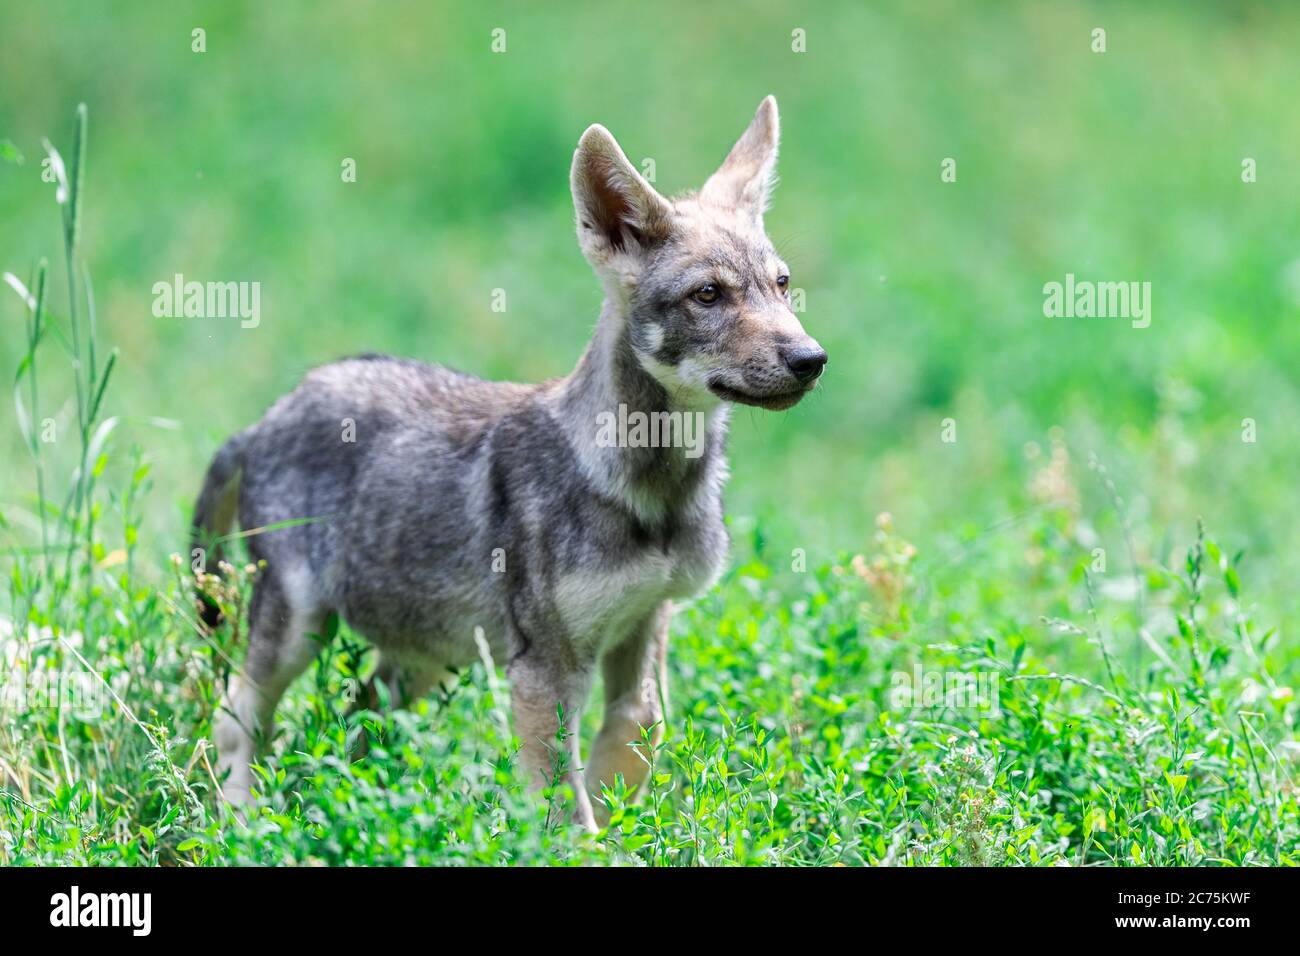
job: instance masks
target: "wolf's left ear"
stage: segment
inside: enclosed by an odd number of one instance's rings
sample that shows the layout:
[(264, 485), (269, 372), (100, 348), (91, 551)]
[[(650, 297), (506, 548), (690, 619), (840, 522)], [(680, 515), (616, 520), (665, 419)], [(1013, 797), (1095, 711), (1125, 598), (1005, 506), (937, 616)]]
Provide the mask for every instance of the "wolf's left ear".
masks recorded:
[(701, 200), (715, 205), (739, 208), (760, 220), (767, 208), (774, 183), (779, 139), (779, 123), (776, 99), (770, 95), (761, 102), (750, 126), (735, 144), (720, 168), (707, 180), (700, 193)]
[(588, 128), (581, 137), (574, 155), (571, 171), (571, 187), (575, 205), (580, 245), (592, 265), (605, 264), (613, 253), (645, 248), (666, 237), (670, 231), (671, 205), (634, 168), (612, 135), (604, 127), (597, 124)]

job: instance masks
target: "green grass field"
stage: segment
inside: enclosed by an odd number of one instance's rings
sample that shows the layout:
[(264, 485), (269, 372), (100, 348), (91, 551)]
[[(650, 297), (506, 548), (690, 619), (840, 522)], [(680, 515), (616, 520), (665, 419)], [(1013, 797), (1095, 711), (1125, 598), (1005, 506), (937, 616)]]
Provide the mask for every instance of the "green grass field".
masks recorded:
[[(156, 9), (59, 1), (4, 11), (0, 86), (0, 265), (35, 296), (47, 261), (40, 320), (11, 286), (0, 286), (0, 368), (14, 369), (11, 410), (0, 412), (0, 864), (493, 864), (1288, 865), (1300, 862), (1300, 587), (1300, 380), (1299, 19), (1283, 8), (1176, 2), (1116, 4), (825, 3), (810, 11), (665, 2), (619, 11), (566, 4), (179, 3)], [(209, 739), (223, 686), (243, 654), (242, 623), (208, 636), (195, 625), (187, 579), (175, 565), (207, 458), (316, 364), (367, 350), (418, 356), (489, 377), (531, 381), (566, 374), (592, 333), (601, 293), (574, 241), (567, 166), (582, 129), (601, 121), (667, 193), (700, 185), (769, 92), (782, 106), (781, 182), (766, 224), (807, 300), (801, 319), (832, 356), (821, 390), (789, 413), (736, 412), (730, 441), (732, 562), (720, 585), (676, 617), (670, 667), (672, 710), (646, 795), (610, 794), (611, 828), (593, 839), (564, 824), (564, 794), (527, 795), (514, 762), (506, 682), (479, 666), (454, 693), (405, 712), (347, 714), (349, 690), (373, 657), (345, 627), (282, 705), (257, 813), (245, 826), (217, 804)], [(175, 276), (261, 283), (261, 320), (155, 318), (152, 287)], [(1045, 318), (1043, 286), (1067, 276), (1152, 284), (1149, 328), (1122, 318)], [(901, 693), (916, 676), (979, 688), (978, 701)], [(45, 175), (45, 136), (68, 167), (67, 196)], [(71, 677), (89, 700), (60, 702), (51, 682)], [(80, 163), (75, 118), (84, 101), (89, 122)], [(359, 734), (371, 739), (365, 760), (348, 760)]]

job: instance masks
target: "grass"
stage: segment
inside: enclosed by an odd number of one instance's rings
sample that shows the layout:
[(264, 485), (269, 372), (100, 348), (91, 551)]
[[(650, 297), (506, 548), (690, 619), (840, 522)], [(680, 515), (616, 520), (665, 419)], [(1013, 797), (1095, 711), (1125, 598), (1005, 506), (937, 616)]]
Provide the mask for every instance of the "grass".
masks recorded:
[[(5, 661), (0, 716), (0, 863), (281, 864), (1295, 865), (1300, 844), (1295, 554), (1296, 346), (1292, 244), (1297, 207), (1282, 170), (1300, 150), (1300, 122), (1283, 106), (1298, 29), (1291, 17), (1166, 3), (1130, 10), (1002, 5), (998, 11), (847, 5), (804, 16), (810, 53), (787, 61), (789, 17), (761, 5), (734, 44), (717, 15), (669, 4), (635, 12), (629, 30), (593, 33), (572, 13), (491, 10), (424, 26), (418, 9), (371, 33), (340, 7), (308, 25), (281, 9), (15, 16), (0, 85), (32, 93), (0, 118), (0, 212), (23, 227), (0, 234), (0, 261), (30, 294), (0, 299), (0, 354), (16, 370), (14, 426), (0, 426), (0, 503)], [(174, 562), (204, 457), (317, 361), (375, 348), (418, 354), (494, 376), (534, 379), (563, 372), (579, 352), (598, 302), (590, 276), (572, 249), (563, 166), (583, 124), (604, 121), (635, 158), (654, 146), (665, 190), (699, 179), (767, 91), (783, 103), (783, 180), (768, 224), (808, 290), (807, 324), (833, 356), (819, 401), (781, 416), (737, 415), (732, 452), (732, 565), (720, 585), (677, 616), (670, 659), (671, 714), (643, 797), (612, 792), (612, 826), (594, 840), (562, 825), (564, 793), (524, 794), (508, 720), (508, 685), (486, 665), (466, 671), (456, 692), (404, 712), (348, 712), (371, 655), (344, 626), (286, 700), (263, 770), (260, 810), (245, 826), (223, 812), (213, 790), (211, 720), (243, 649), (240, 618), (211, 636), (194, 621), (186, 564)], [(264, 280), (266, 319), (257, 330), (148, 319), (148, 289), (175, 274)], [(1042, 321), (1040, 287), (1067, 273), (1154, 282), (1154, 322), (1148, 330)], [(111, 65), (120, 81), (75, 116), (62, 192), (39, 178), (40, 136), (91, 88), (105, 51), (125, 44), (154, 52)], [(982, 688), (978, 699), (906, 699), (914, 675)], [(616, 64), (649, 60), (664, 74), (653, 103)], [(680, 15), (704, 19), (668, 53), (646, 45)], [(499, 17), (510, 29), (511, 53), (488, 61), (485, 39)], [(359, 193), (338, 184), (338, 157), (357, 153)], [(1086, 48), (1093, 21), (1108, 25), (1111, 51), (1097, 58)], [(171, 131), (165, 163), (141, 147), (162, 123)], [(300, 38), (296, 55), (264, 47), (284, 27)], [(207, 24), (207, 60), (189, 53), (189, 30)], [(1240, 183), (1240, 156), (1260, 157), (1260, 182)], [(958, 156), (958, 183), (939, 184), (939, 158)], [(52, 674), (85, 699), (49, 700)], [(488, 309), (495, 287), (509, 289), (509, 314)], [(707, 81), (726, 94), (702, 103), (692, 84)], [(653, 104), (691, 101), (690, 120)], [(1258, 421), (1258, 442), (1242, 442), (1242, 419)], [(364, 761), (348, 759), (360, 734), (371, 742)]]
[[(650, 791), (638, 802), (611, 791), (612, 825), (595, 840), (562, 823), (564, 794), (526, 795), (516, 770), (503, 683), (483, 666), (466, 672), (455, 692), (406, 712), (348, 712), (368, 652), (346, 630), (331, 639), (309, 678), (291, 692), (273, 754), (259, 767), (263, 797), (249, 825), (235, 822), (214, 800), (210, 725), (238, 650), (238, 627), (206, 637), (186, 606), (191, 581), (177, 558), (174, 584), (164, 590), (132, 583), (129, 569), (104, 567), (108, 542), (93, 542), (91, 564), (77, 548), (73, 574), (89, 588), (42, 589), (38, 562), (18, 562), (10, 594), (27, 613), (17, 624), (61, 639), (30, 642), (28, 670), (91, 671), (109, 694), (105, 719), (78, 721), (67, 706), (5, 711), (0, 753), (7, 779), (0, 797), (0, 857), (6, 864), (492, 864), (1085, 865), (1295, 864), (1300, 808), (1289, 764), (1291, 695), (1270, 673), (1272, 634), (1261, 634), (1244, 609), (1238, 566), (1206, 535), (1193, 541), (1182, 568), (1148, 568), (1141, 582), (1149, 603), (1167, 610), (1172, 627), (1136, 638), (1116, 632), (1091, 580), (1092, 557), (1078, 541), (1079, 514), (1056, 460), (1042, 507), (1011, 536), (1069, 572), (1041, 586), (1065, 616), (1031, 619), (983, 610), (1000, 603), (997, 567), (969, 557), (987, 546), (989, 536), (973, 536), (957, 561), (928, 557), (906, 542), (885, 516), (867, 554), (800, 574), (765, 547), (758, 527), (737, 527), (745, 559), (677, 624), (670, 681), (677, 702), (664, 743), (641, 751), (652, 767)], [(933, 674), (996, 677), (995, 696), (972, 708), (898, 700), (898, 679), (919, 669)], [(349, 760), (358, 733), (371, 740), (366, 759)], [(234, 586), (224, 599), (236, 613), (243, 590)]]

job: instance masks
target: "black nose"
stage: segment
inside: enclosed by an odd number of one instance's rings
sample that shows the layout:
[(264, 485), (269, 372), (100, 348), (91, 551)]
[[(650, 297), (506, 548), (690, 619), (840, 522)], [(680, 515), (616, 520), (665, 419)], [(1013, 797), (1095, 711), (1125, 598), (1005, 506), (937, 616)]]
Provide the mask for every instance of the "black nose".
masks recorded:
[(810, 382), (820, 374), (827, 362), (828, 357), (826, 352), (820, 346), (795, 346), (782, 349), (782, 357), (792, 374), (802, 383)]

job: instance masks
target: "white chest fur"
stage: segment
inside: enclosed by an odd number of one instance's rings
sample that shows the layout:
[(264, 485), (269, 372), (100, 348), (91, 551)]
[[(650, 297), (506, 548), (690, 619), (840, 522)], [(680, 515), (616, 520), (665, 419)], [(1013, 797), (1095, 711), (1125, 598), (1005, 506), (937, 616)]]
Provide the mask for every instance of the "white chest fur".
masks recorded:
[(699, 556), (652, 552), (635, 560), (611, 569), (595, 569), (567, 574), (558, 581), (554, 600), (569, 634), (577, 640), (593, 644), (595, 649), (601, 649), (627, 636), (630, 629), (647, 619), (658, 605), (668, 599), (693, 597), (710, 585), (717, 576), (722, 561), (701, 561)]

